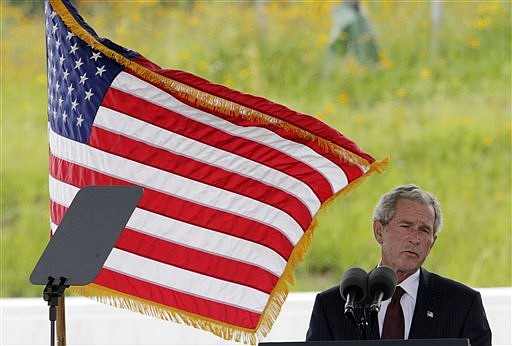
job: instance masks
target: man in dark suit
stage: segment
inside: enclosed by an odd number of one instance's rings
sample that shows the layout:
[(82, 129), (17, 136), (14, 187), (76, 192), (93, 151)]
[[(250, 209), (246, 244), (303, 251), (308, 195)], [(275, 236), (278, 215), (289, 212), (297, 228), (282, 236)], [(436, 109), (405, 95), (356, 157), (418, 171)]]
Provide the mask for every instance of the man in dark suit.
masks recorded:
[[(412, 184), (397, 187), (381, 197), (374, 211), (373, 220), (373, 229), (374, 235), (381, 248), (381, 260), (379, 265), (391, 267), (397, 275), (397, 290), (405, 293), (399, 298), (400, 322), (392, 322), (386, 315), (391, 299), (383, 301), (377, 318), (369, 323), (368, 339), (387, 338), (388, 328), (395, 328), (399, 325), (399, 336), (392, 338), (409, 339), (452, 338), (468, 338), (473, 346), (491, 346), (491, 332), (479, 292), (460, 283), (429, 272), (421, 267), (434, 244), (442, 225), (442, 216), (439, 204), (433, 195)], [(356, 340), (361, 338), (361, 330), (345, 317), (343, 307), (345, 303), (339, 292), (339, 285), (318, 294), (315, 301), (306, 337), (306, 341), (331, 340)], [(371, 302), (367, 297), (356, 310), (356, 315), (360, 316), (368, 307)]]

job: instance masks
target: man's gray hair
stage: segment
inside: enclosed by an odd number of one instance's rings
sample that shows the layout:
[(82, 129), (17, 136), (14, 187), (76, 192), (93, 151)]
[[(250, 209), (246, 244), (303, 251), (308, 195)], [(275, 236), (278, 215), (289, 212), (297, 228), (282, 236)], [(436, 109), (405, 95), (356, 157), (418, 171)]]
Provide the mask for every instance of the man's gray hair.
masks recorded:
[(396, 187), (382, 196), (379, 201), (374, 210), (373, 216), (373, 220), (381, 222), (385, 226), (391, 221), (396, 211), (396, 205), (399, 200), (406, 199), (419, 202), (433, 207), (435, 214), (433, 229), (435, 237), (439, 233), (442, 227), (443, 223), (441, 208), (439, 202), (433, 194), (425, 191), (413, 184), (407, 184)]

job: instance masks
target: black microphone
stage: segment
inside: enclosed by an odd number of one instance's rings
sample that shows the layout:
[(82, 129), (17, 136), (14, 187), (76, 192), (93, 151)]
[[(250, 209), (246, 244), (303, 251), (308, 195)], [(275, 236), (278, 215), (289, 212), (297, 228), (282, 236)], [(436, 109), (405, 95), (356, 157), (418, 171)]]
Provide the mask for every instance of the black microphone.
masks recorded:
[(369, 296), (373, 298), (372, 304), (370, 306), (370, 313), (372, 318), (376, 317), (380, 310), (382, 301), (390, 298), (394, 292), (397, 282), (397, 278), (396, 274), (392, 268), (385, 266), (381, 266), (376, 268), (369, 273), (368, 282), (368, 292)]
[(358, 323), (354, 314), (355, 305), (361, 302), (366, 296), (368, 284), (368, 276), (367, 272), (360, 268), (351, 268), (343, 274), (342, 281), (339, 288), (341, 296), (346, 302), (344, 308), (344, 313), (345, 317), (353, 322), (357, 327)]

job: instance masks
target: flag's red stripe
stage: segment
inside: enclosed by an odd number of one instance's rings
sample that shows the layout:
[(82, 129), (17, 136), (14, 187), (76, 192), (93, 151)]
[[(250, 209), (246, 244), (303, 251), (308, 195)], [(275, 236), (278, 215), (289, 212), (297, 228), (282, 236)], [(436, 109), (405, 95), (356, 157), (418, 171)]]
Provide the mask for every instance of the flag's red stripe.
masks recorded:
[(269, 294), (277, 282), (279, 278), (264, 269), (248, 264), (211, 254), (167, 241), (142, 234), (126, 228), (121, 234), (120, 238), (116, 244), (116, 248), (121, 249), (151, 259), (187, 270), (207, 275), (212, 277), (231, 282), (254, 288)]
[(285, 191), (244, 176), (179, 155), (149, 145), (93, 126), (89, 140), (90, 145), (106, 152), (151, 166), (184, 177), (255, 199), (280, 209), (287, 213), (299, 223), (303, 230), (307, 229), (312, 219), (310, 212), (302, 201)]
[(200, 315), (207, 318), (211, 318), (225, 323), (245, 328), (253, 329), (256, 328), (260, 314), (232, 306), (227, 305), (195, 296), (186, 293), (173, 290), (131, 277), (103, 268), (93, 283), (113, 289), (132, 296), (178, 309), (194, 314)]
[[(290, 256), (293, 246), (283, 234), (270, 226), (234, 214), (230, 214), (187, 201), (149, 189), (145, 187), (143, 196), (137, 207), (162, 215), (194, 225), (237, 237), (263, 245), (273, 250), (286, 259)], [(60, 159), (50, 154), (50, 174), (56, 179), (79, 188), (89, 185), (129, 185), (126, 181), (120, 180)]]
[(52, 223), (59, 225), (66, 212), (68, 208), (60, 204), (55, 202), (52, 200), (50, 200), (50, 218)]
[(226, 133), (210, 126), (200, 123), (164, 108), (115, 89), (109, 88), (102, 102), (102, 106), (124, 113), (187, 137), (232, 153), (273, 168), (298, 179), (310, 186), (322, 203), (333, 194), (332, 187), (324, 176), (304, 163), (268, 146)]

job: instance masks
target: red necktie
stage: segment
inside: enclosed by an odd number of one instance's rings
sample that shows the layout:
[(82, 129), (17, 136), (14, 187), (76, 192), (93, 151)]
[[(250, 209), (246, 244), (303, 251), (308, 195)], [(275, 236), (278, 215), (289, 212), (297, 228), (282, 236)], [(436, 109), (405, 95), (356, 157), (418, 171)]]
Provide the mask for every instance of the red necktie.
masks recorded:
[(387, 309), (383, 325), (383, 329), (381, 339), (404, 339), (404, 324), (405, 326), (403, 311), (400, 302), (400, 298), (406, 292), (399, 286), (397, 286), (393, 295), (390, 303)]

